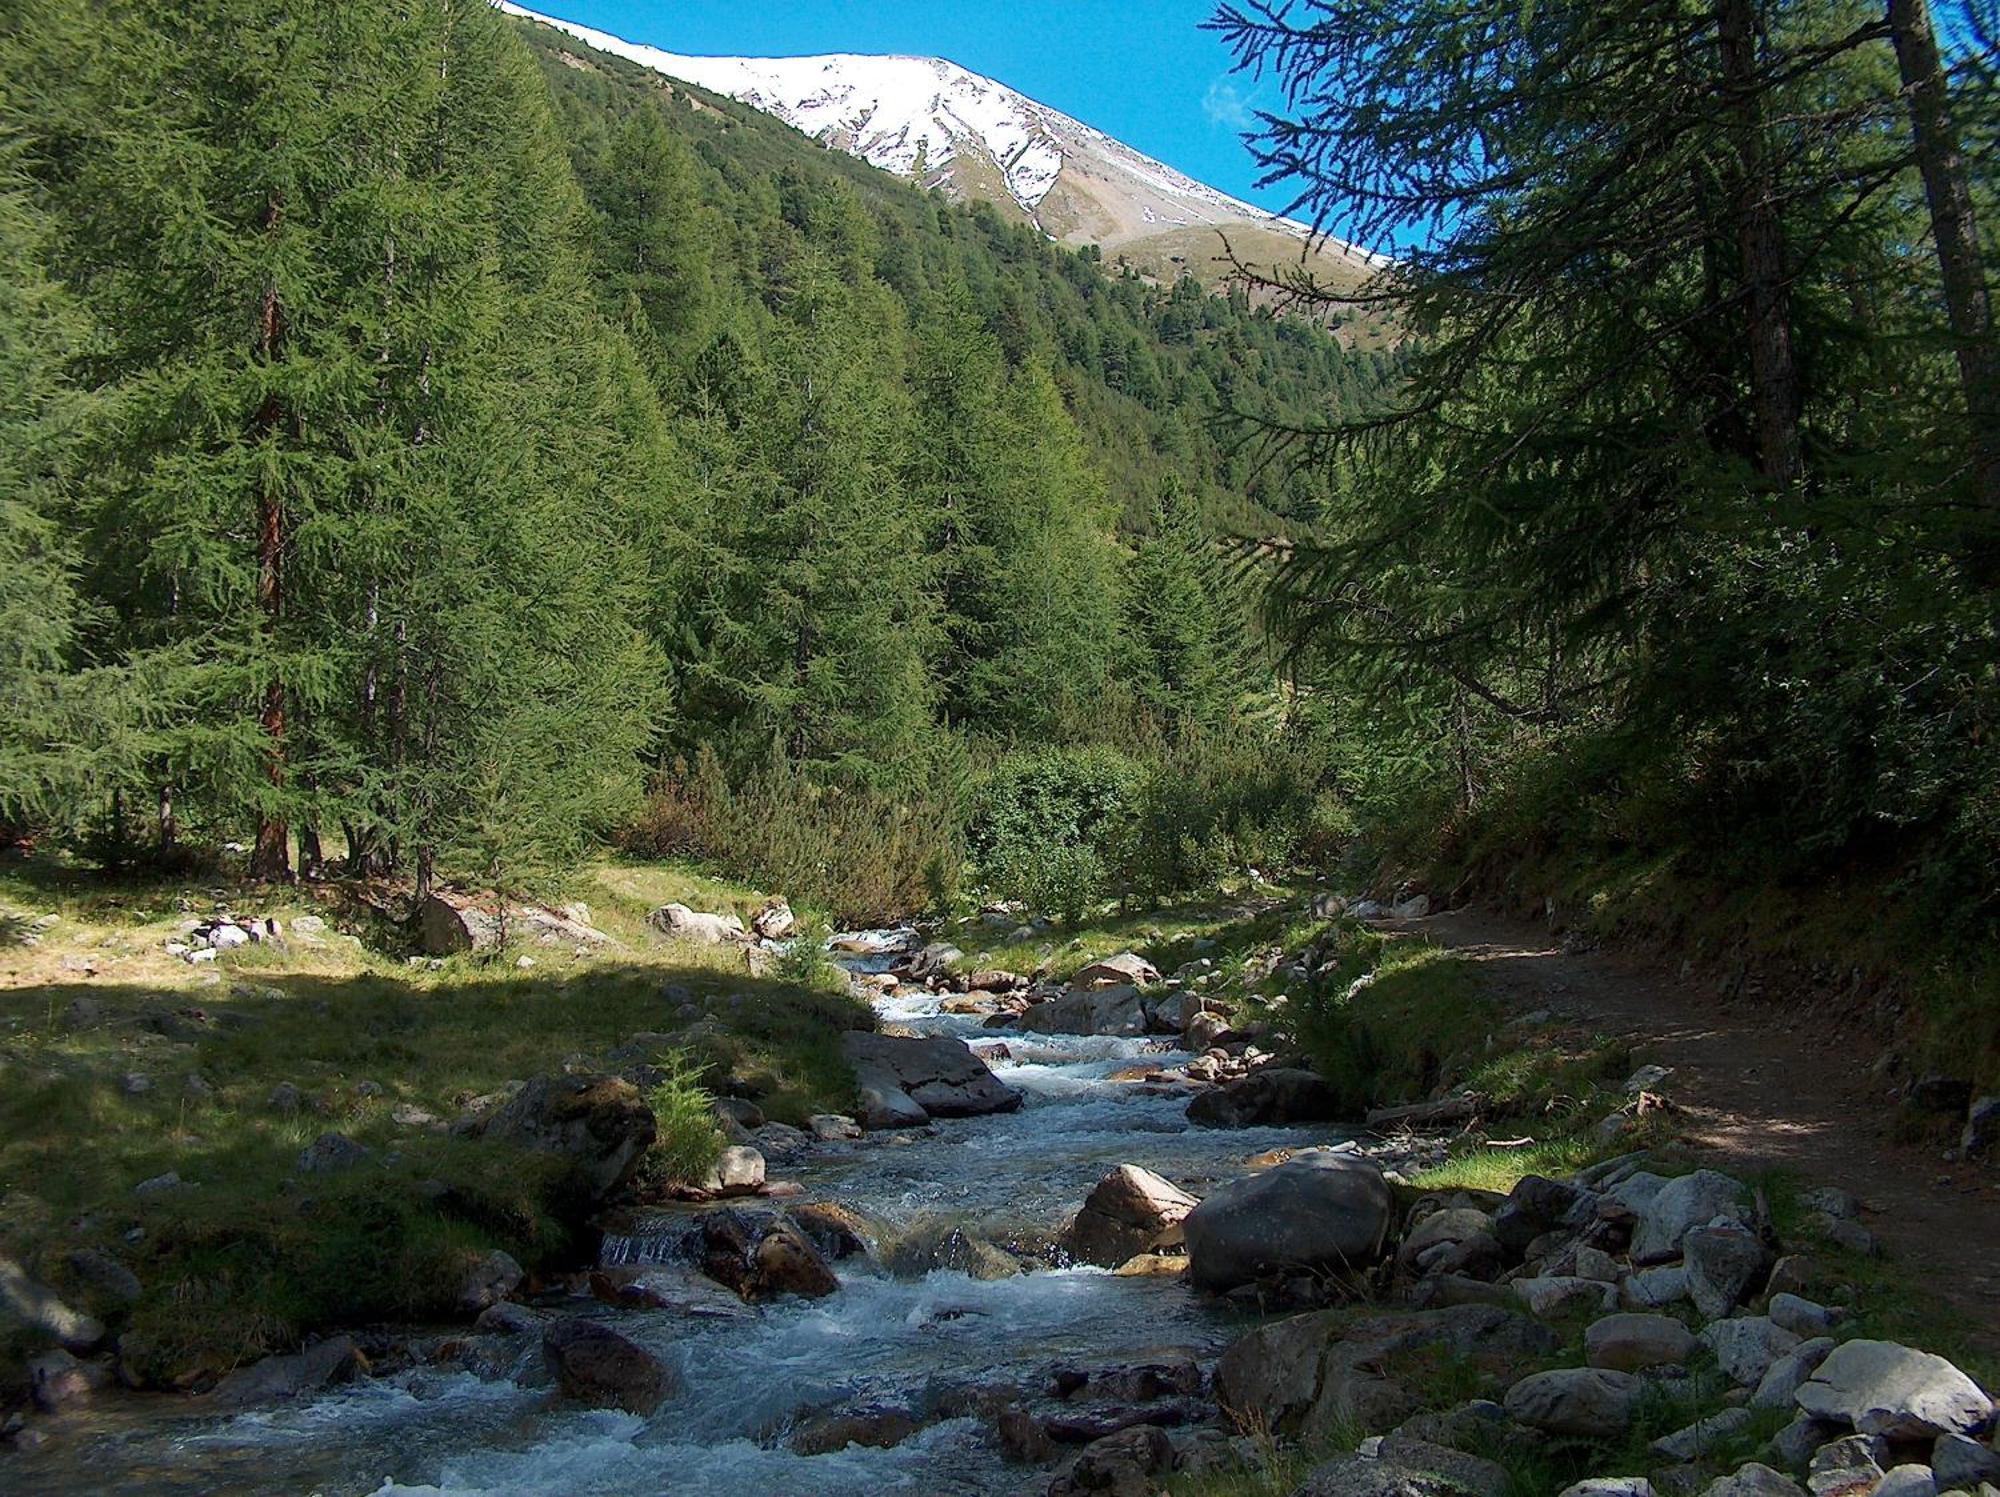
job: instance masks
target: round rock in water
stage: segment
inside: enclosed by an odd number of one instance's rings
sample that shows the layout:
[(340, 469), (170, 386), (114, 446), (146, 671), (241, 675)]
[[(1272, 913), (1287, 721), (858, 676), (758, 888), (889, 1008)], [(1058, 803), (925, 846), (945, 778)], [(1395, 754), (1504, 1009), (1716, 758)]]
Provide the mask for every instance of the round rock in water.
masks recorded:
[(1341, 1269), (1368, 1265), (1380, 1257), (1394, 1208), (1393, 1195), (1379, 1168), (1368, 1162), (1331, 1154), (1310, 1154), (1220, 1187), (1189, 1213), (1182, 1224), (1194, 1283), (1206, 1289), (1226, 1290), (1281, 1271)]

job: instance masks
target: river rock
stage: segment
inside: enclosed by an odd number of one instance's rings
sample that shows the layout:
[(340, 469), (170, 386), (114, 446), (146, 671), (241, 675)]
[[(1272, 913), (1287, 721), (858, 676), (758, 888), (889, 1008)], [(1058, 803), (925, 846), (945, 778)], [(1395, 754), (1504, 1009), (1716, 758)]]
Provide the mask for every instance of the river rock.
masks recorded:
[(523, 1269), (508, 1253), (493, 1249), (468, 1265), (461, 1279), (455, 1299), (457, 1309), (464, 1313), (476, 1315), (510, 1296), (523, 1278)]
[(1685, 1325), (1671, 1317), (1656, 1314), (1620, 1313), (1598, 1320), (1587, 1329), (1585, 1337), (1585, 1359), (1590, 1366), (1635, 1373), (1654, 1366), (1685, 1366), (1701, 1343)]
[(1509, 1415), (1520, 1423), (1550, 1434), (1609, 1440), (1621, 1436), (1631, 1424), (1644, 1382), (1631, 1374), (1600, 1368), (1563, 1368), (1530, 1375), (1513, 1384), (1503, 1402)]
[(781, 941), (791, 936), (797, 928), (797, 919), (788, 901), (782, 897), (776, 897), (767, 902), (753, 917), (752, 928), (757, 936), (768, 940)]
[(350, 1336), (342, 1335), (324, 1340), (298, 1353), (267, 1358), (226, 1375), (210, 1395), (217, 1405), (231, 1410), (303, 1397), (352, 1380), (369, 1372), (368, 1364)]
[(1836, 1345), (1830, 1337), (1819, 1337), (1803, 1342), (1774, 1360), (1756, 1385), (1749, 1403), (1753, 1408), (1786, 1408), (1793, 1405), (1798, 1390)]
[[(872, 1090), (884, 1096), (900, 1093), (928, 1116), (959, 1117), (1012, 1111), (1021, 1107), (1022, 1094), (1000, 1082), (967, 1044), (951, 1036), (907, 1037), (856, 1032), (843, 1035), (843, 1048), (865, 1096)], [(864, 1126), (872, 1126), (864, 1115)]]
[(596, 1407), (616, 1407), (641, 1416), (650, 1416), (673, 1391), (673, 1375), (656, 1356), (604, 1322), (575, 1315), (550, 1324), (543, 1333), (543, 1359), (566, 1397)]
[(1140, 989), (1129, 984), (1095, 989), (1074, 989), (1029, 1006), (1020, 1013), (1017, 1027), (1026, 1032), (1049, 1034), (1097, 1035), (1136, 1037), (1148, 1033), (1152, 1027)]
[(1340, 1270), (1366, 1266), (1379, 1258), (1394, 1209), (1394, 1198), (1380, 1170), (1370, 1162), (1331, 1154), (1305, 1154), (1269, 1170), (1228, 1183), (1211, 1193), (1182, 1222), (1193, 1280), (1198, 1286), (1220, 1292), (1280, 1271)]
[(698, 912), (683, 904), (669, 903), (648, 914), (648, 923), (668, 937), (709, 945), (733, 945), (746, 944), (750, 938), (739, 917)]
[(1813, 1418), (1847, 1422), (1863, 1434), (1914, 1440), (1949, 1434), (1978, 1434), (1993, 1418), (1994, 1403), (1976, 1384), (1946, 1359), (1885, 1341), (1859, 1340), (1845, 1343), (1829, 1354), (1796, 1393), (1797, 1406)]
[(853, 1446), (878, 1449), (894, 1448), (922, 1428), (921, 1422), (906, 1408), (865, 1405), (860, 1407), (811, 1417), (798, 1424), (789, 1442), (790, 1448), (799, 1455), (810, 1456), (827, 1454)]
[(479, 1126), (486, 1140), (566, 1158), (591, 1202), (600, 1204), (627, 1185), (656, 1138), (655, 1116), (635, 1086), (619, 1078), (593, 1073), (540, 1075), (528, 1081)]
[(1769, 1447), (1786, 1469), (1795, 1472), (1805, 1471), (1814, 1453), (1820, 1448), (1843, 1434), (1843, 1428), (1811, 1419), (1799, 1413), (1772, 1437)]
[(1023, 1272), (1017, 1259), (984, 1238), (967, 1231), (961, 1225), (945, 1223), (915, 1230), (896, 1243), (887, 1255), (886, 1265), (892, 1273), (905, 1277), (918, 1277), (938, 1271), (962, 1273), (976, 1280), (991, 1281), (1015, 1276)]
[(1135, 1165), (1120, 1165), (1095, 1186), (1063, 1238), (1064, 1250), (1075, 1260), (1113, 1269), (1136, 1255), (1181, 1241), (1180, 1223), (1198, 1202), (1163, 1178)]
[(1653, 1264), (1677, 1257), (1687, 1232), (1722, 1218), (1747, 1227), (1751, 1221), (1752, 1204), (1749, 1189), (1731, 1176), (1705, 1169), (1666, 1182), (1640, 1210), (1631, 1245), (1631, 1254), (1634, 1264)]
[(1559, 1493), (1559, 1497), (1655, 1497), (1655, 1491), (1649, 1480), (1642, 1476), (1589, 1478), (1572, 1484)]
[(1674, 1461), (1687, 1462), (1697, 1460), (1748, 1427), (1756, 1417), (1744, 1407), (1725, 1407), (1651, 1443), (1652, 1452)]
[(1721, 1319), (1745, 1301), (1770, 1260), (1761, 1238), (1747, 1228), (1725, 1223), (1691, 1229), (1683, 1238), (1682, 1245), (1690, 1295), (1697, 1310), (1707, 1319)]
[(1960, 1141), (1960, 1151), (1969, 1156), (1983, 1154), (2000, 1140), (2000, 1095), (1988, 1095), (1976, 1099), (1970, 1104)]
[(99, 1321), (70, 1307), (48, 1287), (29, 1277), (17, 1261), (0, 1255), (0, 1329), (17, 1329), (28, 1340), (56, 1344), (72, 1352), (84, 1353), (94, 1349), (105, 1338), (105, 1329)]
[(1199, 1094), (1187, 1108), (1188, 1120), (1201, 1125), (1219, 1127), (1281, 1126), (1298, 1123), (1335, 1120), (1342, 1110), (1337, 1092), (1314, 1072), (1296, 1068), (1268, 1066), (1239, 1079)]
[(1170, 1438), (1157, 1426), (1142, 1424), (1104, 1437), (1089, 1444), (1048, 1486), (1048, 1497), (1081, 1497), (1085, 1493), (1114, 1497), (1152, 1497), (1159, 1485), (1155, 1478), (1173, 1468), (1174, 1454)]
[(30, 1395), (36, 1407), (49, 1414), (85, 1401), (96, 1391), (107, 1385), (111, 1379), (109, 1368), (101, 1363), (82, 1361), (66, 1350), (56, 1347), (30, 1358), (27, 1367)]
[(693, 1256), (704, 1274), (735, 1291), (745, 1301), (760, 1302), (791, 1294), (809, 1298), (825, 1297), (840, 1288), (838, 1279), (811, 1240), (792, 1221), (773, 1212), (726, 1208), (703, 1212), (691, 1230)]
[(746, 1145), (733, 1145), (722, 1149), (704, 1185), (712, 1193), (726, 1195), (754, 1194), (765, 1185), (766, 1162), (763, 1154), (756, 1148)]
[(1702, 1497), (1806, 1497), (1804, 1491), (1795, 1483), (1781, 1473), (1765, 1465), (1753, 1462), (1744, 1465), (1731, 1475), (1717, 1479), (1704, 1490)]
[(1124, 985), (1143, 986), (1159, 983), (1160, 974), (1153, 964), (1134, 953), (1128, 951), (1092, 962), (1077, 971), (1069, 981), (1072, 989), (1086, 989)]
[(1931, 1454), (1931, 1465), (1939, 1490), (1977, 1491), (1982, 1483), (2000, 1487), (2000, 1454), (1977, 1441), (1958, 1434), (1948, 1434), (1938, 1437)]

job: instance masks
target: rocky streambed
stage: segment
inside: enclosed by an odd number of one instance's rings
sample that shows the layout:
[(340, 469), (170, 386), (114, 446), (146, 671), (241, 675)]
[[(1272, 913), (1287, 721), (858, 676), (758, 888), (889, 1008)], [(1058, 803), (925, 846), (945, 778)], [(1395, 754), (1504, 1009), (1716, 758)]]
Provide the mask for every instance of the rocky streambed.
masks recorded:
[[(650, 1211), (606, 1236), (597, 1270), (560, 1285), (502, 1284), (472, 1331), (336, 1339), (172, 1412), (85, 1401), (59, 1442), (6, 1468), (10, 1491), (429, 1493), (1000, 1494), (1154, 1493), (1167, 1473), (1257, 1460), (1252, 1430), (1315, 1445), (1362, 1443), (1301, 1476), (1296, 1497), (1530, 1497), (1520, 1472), (1569, 1497), (1921, 1497), (2000, 1490), (1990, 1396), (1942, 1357), (1864, 1336), (1840, 1286), (1779, 1236), (1761, 1195), (1721, 1173), (1661, 1174), (1639, 1153), (1558, 1180), (1529, 1175), (1507, 1196), (1391, 1187), (1443, 1148), (1412, 1136), (1362, 1137), (1327, 1121), (1311, 1080), (1234, 1035), (1188, 992), (1114, 966), (1062, 992), (921, 975), (925, 957), (885, 934), (846, 943), (889, 1033), (852, 1039), (866, 1129), (833, 1117), (795, 1131), (739, 1114), (744, 1198)], [(1827, 1191), (1816, 1199), (1824, 1240), (1867, 1249), (1856, 1202)]]

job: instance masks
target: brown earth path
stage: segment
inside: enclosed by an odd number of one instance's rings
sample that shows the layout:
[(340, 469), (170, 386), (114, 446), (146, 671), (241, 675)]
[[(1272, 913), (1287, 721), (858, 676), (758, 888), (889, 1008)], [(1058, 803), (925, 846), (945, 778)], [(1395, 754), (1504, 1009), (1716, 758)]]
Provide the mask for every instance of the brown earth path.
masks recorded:
[(1558, 938), (1531, 924), (1469, 909), (1398, 923), (1470, 958), (1502, 1002), (1522, 1013), (1545, 1008), (1560, 1018), (1631, 1040), (1637, 1060), (1674, 1068), (1661, 1092), (1686, 1108), (1692, 1140), (1717, 1155), (1719, 1168), (1784, 1167), (1812, 1181), (1844, 1188), (1865, 1203), (1866, 1223), (1897, 1260), (1922, 1274), (1931, 1290), (1967, 1318), (1966, 1332), (1989, 1351), (2000, 1351), (2000, 1161), (1947, 1164), (1941, 1146), (1891, 1143), (1891, 1083), (1871, 1071), (1881, 1043), (1827, 1024), (1822, 1016), (1764, 998), (1723, 998), (1699, 980), (1683, 981), (1640, 955), (1602, 950), (1566, 951)]

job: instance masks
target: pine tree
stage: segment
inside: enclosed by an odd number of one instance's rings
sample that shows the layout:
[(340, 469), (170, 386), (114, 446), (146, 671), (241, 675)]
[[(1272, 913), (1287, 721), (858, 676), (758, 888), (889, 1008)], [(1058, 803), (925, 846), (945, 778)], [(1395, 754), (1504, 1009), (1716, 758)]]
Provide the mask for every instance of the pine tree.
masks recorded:
[(1246, 604), (1228, 564), (1185, 489), (1170, 481), (1163, 486), (1152, 511), (1152, 531), (1139, 541), (1130, 566), (1127, 632), (1137, 695), (1171, 736), (1178, 738), (1229, 725), (1243, 711), (1250, 648)]

